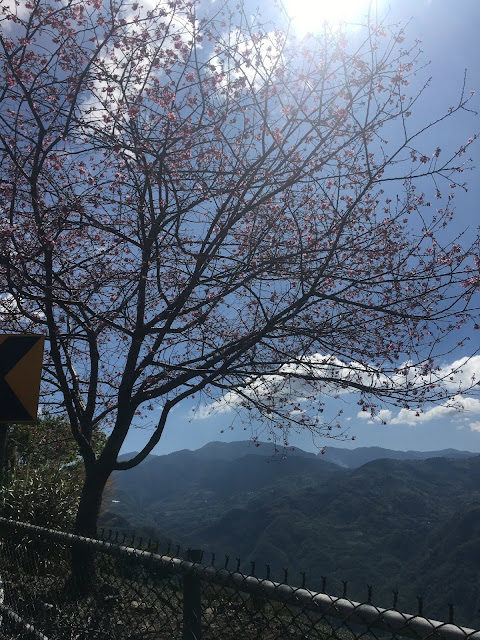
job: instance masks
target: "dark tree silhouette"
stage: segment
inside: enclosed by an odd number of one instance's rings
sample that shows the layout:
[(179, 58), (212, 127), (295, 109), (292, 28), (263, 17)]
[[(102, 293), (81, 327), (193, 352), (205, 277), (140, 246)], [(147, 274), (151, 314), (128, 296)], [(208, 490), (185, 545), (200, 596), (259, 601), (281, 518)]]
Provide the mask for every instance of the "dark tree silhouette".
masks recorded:
[[(442, 124), (468, 111), (469, 94), (462, 93), (457, 105), (420, 130), (411, 129), (409, 117), (418, 96), (409, 96), (407, 84), (417, 67), (417, 48), (405, 45), (403, 30), (370, 23), (352, 35), (332, 30), (297, 42), (289, 32), (262, 22), (238, 4), (210, 5), (204, 10), (193, 1), (162, 2), (149, 10), (122, 0), (102, 4), (101, 0), (30, 0), (14, 9), (5, 4), (1, 18), (0, 217), (1, 329), (43, 332), (47, 339), (43, 401), (63, 406), (85, 463), (86, 477), (76, 523), (77, 533), (94, 535), (104, 486), (112, 471), (138, 465), (159, 441), (173, 407), (193, 395), (247, 409), (281, 433), (296, 427), (331, 436), (335, 424), (321, 421), (321, 393), (360, 392), (363, 406), (373, 409), (382, 399), (402, 406), (444, 399), (448, 393), (435, 369), (435, 357), (447, 349), (449, 333), (471, 321), (469, 311), (479, 280), (475, 246), (451, 237), (452, 197), (465, 168), (461, 157), (471, 140), (450, 154), (428, 147), (425, 132), (434, 126), (440, 146)], [(160, 416), (144, 449), (130, 461), (116, 459), (136, 415), (151, 408)], [(112, 428), (99, 455), (91, 440), (99, 424)], [(299, 387), (309, 408), (299, 406)]]

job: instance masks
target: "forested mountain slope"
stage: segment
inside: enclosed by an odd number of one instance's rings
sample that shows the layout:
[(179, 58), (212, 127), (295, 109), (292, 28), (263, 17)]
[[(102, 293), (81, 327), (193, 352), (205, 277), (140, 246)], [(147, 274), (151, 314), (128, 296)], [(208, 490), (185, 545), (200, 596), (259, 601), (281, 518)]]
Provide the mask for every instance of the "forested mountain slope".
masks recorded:
[[(300, 451), (289, 452), (285, 460), (268, 447), (248, 448), (242, 443), (212, 443), (197, 451), (181, 451), (165, 456), (152, 457), (138, 468), (117, 474), (113, 491), (115, 502), (105, 503), (104, 523), (124, 528), (148, 527), (149, 535), (157, 534), (193, 547), (215, 552), (217, 558), (241, 558), (243, 570), (249, 571), (251, 560), (257, 560), (257, 574), (269, 563), (274, 578), (283, 579), (283, 568), (290, 567), (289, 581), (299, 584), (301, 571), (306, 571), (308, 587), (320, 590), (323, 576), (327, 577), (327, 590), (336, 594), (343, 590), (342, 580), (348, 580), (350, 598), (362, 600), (367, 596), (367, 584), (374, 586), (374, 602), (380, 606), (391, 606), (393, 590), (399, 589), (399, 606), (405, 610), (415, 610), (418, 594), (425, 597), (424, 611), (428, 615), (442, 619), (448, 615), (448, 603), (455, 602), (458, 621), (463, 624), (480, 626), (478, 587), (480, 575), (480, 457), (466, 452), (392, 452), (383, 449), (349, 451), (341, 467), (320, 456)], [(357, 466), (360, 460), (382, 454), (386, 456)], [(333, 453), (341, 461), (342, 449)], [(396, 453), (411, 459), (394, 459)], [(439, 456), (419, 459), (423, 455)]]

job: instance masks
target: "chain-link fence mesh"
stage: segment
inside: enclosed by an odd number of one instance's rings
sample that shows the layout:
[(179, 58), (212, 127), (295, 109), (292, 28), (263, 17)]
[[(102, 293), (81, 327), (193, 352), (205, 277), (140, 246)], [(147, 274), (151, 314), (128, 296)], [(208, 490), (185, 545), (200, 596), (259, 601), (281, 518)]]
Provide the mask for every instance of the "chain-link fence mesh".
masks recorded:
[(420, 640), (480, 640), (480, 632), (391, 609), (381, 609), (369, 603), (357, 603), (348, 599), (264, 579), (222, 567), (202, 564), (200, 552), (191, 552), (188, 560), (152, 551), (129, 548), (122, 544), (82, 538), (0, 518), (0, 575), (2, 583), (0, 590), (0, 638), (7, 640), (34, 638), (41, 640), (201, 640), (284, 640), (353, 640), (360, 638), (383, 640), (404, 636)]

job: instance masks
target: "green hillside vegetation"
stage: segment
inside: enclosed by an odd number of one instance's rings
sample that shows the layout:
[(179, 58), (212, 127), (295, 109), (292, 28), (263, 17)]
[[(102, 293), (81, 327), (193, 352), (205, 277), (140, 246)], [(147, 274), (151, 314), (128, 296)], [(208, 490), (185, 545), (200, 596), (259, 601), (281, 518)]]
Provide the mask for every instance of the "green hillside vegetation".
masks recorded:
[(318, 457), (297, 453), (284, 459), (250, 450), (241, 458), (241, 448), (221, 452), (213, 447), (211, 459), (207, 448), (198, 452), (184, 451), (151, 459), (137, 469), (117, 474), (114, 487), (115, 503), (105, 504), (104, 523), (124, 526), (147, 528), (150, 536), (156, 533), (192, 547), (214, 552), (221, 563), (225, 554), (240, 559), (243, 571), (250, 571), (250, 561), (255, 560), (258, 575), (265, 574), (265, 564), (270, 564), (273, 578), (283, 579), (283, 569), (290, 567), (289, 581), (295, 585), (301, 582), (301, 570), (307, 573), (307, 585), (313, 589), (322, 589), (322, 576), (327, 577), (327, 591), (338, 594), (344, 590), (342, 580), (348, 580), (348, 595), (354, 600), (366, 600), (368, 585), (373, 585), (373, 602), (379, 606), (391, 606), (394, 589), (399, 591), (398, 607), (406, 611), (417, 611), (417, 595), (424, 595), (424, 612), (431, 617), (448, 618), (448, 604), (455, 603), (456, 619), (461, 625), (480, 626), (479, 597), (475, 588), (480, 576), (478, 545), (480, 541), (480, 458), (454, 453), (458, 457), (404, 460), (386, 459), (375, 460), (354, 469), (338, 466)]

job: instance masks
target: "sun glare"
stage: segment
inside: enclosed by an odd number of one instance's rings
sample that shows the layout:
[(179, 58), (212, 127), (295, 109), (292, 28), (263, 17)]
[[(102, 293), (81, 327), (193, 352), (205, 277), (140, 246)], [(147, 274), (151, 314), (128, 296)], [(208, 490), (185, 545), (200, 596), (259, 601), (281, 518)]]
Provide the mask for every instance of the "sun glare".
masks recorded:
[(293, 24), (297, 31), (303, 34), (307, 32), (314, 32), (322, 28), (326, 21), (331, 26), (353, 21), (364, 16), (367, 12), (370, 4), (369, 0), (286, 0), (285, 5), (288, 13), (293, 19)]

